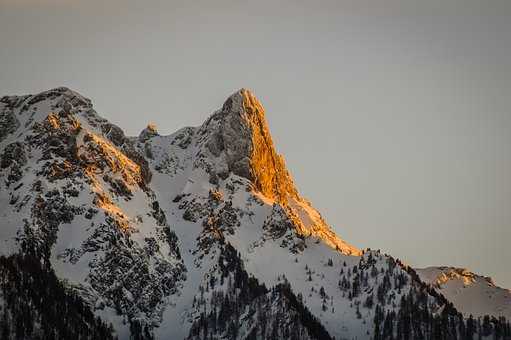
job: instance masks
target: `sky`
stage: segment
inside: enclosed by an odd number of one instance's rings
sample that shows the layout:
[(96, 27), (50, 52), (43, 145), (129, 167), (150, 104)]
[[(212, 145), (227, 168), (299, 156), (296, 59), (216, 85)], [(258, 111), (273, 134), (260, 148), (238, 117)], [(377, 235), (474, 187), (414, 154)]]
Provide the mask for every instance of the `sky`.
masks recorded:
[(380, 249), (414, 266), (447, 265), (462, 267), (493, 278), (499, 285), (511, 289), (511, 19), (511, 2), (507, 0), (411, 0), (261, 1), (0, 0), (0, 95), (34, 93), (65, 85), (92, 99), (97, 112), (123, 128), (129, 135), (137, 135), (150, 121), (156, 124), (161, 134), (169, 134), (182, 127), (200, 125), (232, 93), (242, 87), (250, 88), (263, 103), (277, 150), (282, 153), (301, 193), (310, 200), (342, 238), (361, 248)]

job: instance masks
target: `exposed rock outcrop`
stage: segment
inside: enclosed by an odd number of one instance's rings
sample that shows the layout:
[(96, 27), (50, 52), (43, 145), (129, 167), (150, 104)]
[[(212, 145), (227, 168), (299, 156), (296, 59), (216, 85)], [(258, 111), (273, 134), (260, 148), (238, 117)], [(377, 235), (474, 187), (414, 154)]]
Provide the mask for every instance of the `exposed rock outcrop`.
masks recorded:
[(140, 142), (144, 142), (153, 137), (159, 135), (155, 124), (149, 123), (146, 128), (141, 131), (138, 138)]
[(217, 157), (224, 153), (229, 171), (239, 176), (249, 179), (253, 184), (255, 189), (267, 197), (285, 203), (289, 197), (297, 198), (298, 194), (293, 182), (286, 168), (283, 157), (276, 152), (265, 117), (265, 111), (261, 104), (249, 90), (241, 89), (229, 97), (224, 104), (221, 110), (213, 115), (208, 122), (217, 122), (216, 126), (207, 143), (207, 147), (212, 154)]
[(205, 135), (205, 148), (210, 152), (212, 156), (222, 160), (221, 165), (227, 165), (227, 169), (222, 168), (216, 169), (212, 165), (209, 169), (213, 184), (217, 182), (217, 173), (220, 178), (226, 178), (226, 171), (247, 179), (251, 182), (254, 193), (280, 205), (285, 213), (289, 221), (288, 225), (293, 225), (296, 232), (303, 237), (318, 237), (335, 249), (347, 254), (359, 255), (360, 251), (339, 238), (335, 234), (325, 222), (319, 213), (311, 206), (309, 202), (300, 196), (286, 167), (284, 158), (276, 152), (265, 116), (265, 110), (257, 98), (248, 89), (241, 89), (227, 99), (220, 110), (216, 112), (204, 123), (199, 132), (200, 136)]

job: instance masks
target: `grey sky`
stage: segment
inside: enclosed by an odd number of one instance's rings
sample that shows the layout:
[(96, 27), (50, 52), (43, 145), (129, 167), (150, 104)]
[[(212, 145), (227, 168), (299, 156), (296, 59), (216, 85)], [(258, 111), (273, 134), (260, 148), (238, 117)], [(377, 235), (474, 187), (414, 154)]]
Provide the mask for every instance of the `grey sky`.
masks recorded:
[(283, 154), (301, 192), (309, 198), (341, 236), (357, 246), (379, 248), (415, 266), (440, 265), (461, 266), (495, 278), (498, 284), (511, 288), (511, 50), (511, 2), (506, 0), (350, 1), (242, 1), (0, 0), (0, 95), (33, 93), (65, 84), (92, 99), (98, 112), (134, 135), (152, 120), (162, 133), (170, 133), (183, 126), (200, 124), (226, 97), (240, 87), (250, 87), (263, 102), (278, 150)]

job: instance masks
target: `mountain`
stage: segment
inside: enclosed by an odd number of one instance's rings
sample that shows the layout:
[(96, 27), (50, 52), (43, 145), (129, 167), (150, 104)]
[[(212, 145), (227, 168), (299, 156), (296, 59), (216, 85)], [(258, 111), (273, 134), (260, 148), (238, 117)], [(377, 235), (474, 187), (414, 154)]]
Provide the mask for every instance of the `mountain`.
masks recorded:
[(486, 315), (504, 316), (506, 319), (511, 320), (511, 291), (497, 286), (490, 277), (484, 277), (473, 273), (464, 268), (442, 267), (431, 267), (416, 270), (421, 280), (433, 286), (441, 293), (453, 303), (456, 308), (466, 316), (482, 317)]
[[(4, 97), (0, 99), (0, 253), (6, 261), (14, 256), (39, 265), (42, 272), (58, 277), (50, 284), (78, 299), (86, 314), (97, 316), (97, 332), (107, 330), (120, 339), (443, 339), (463, 339), (475, 337), (509, 339), (511, 332), (509, 322), (498, 311), (487, 318), (472, 318), (437, 285), (392, 256), (373, 250), (359, 250), (336, 235), (317, 210), (299, 194), (282, 157), (276, 151), (267, 124), (263, 107), (250, 91), (243, 89), (236, 92), (199, 127), (185, 127), (168, 136), (159, 135), (156, 126), (150, 125), (136, 137), (125, 136), (123, 130), (96, 114), (90, 100), (71, 90), (61, 87), (35, 95)], [(0, 322), (6, 330), (4, 338), (29, 338), (11, 323), (15, 318), (29, 324), (30, 315), (6, 308), (13, 289), (4, 290), (0, 298)], [(93, 326), (65, 309), (61, 312), (81, 329), (90, 329), (89, 335), (77, 334), (78, 338), (94, 338)], [(32, 298), (20, 293), (18, 299), (30, 307)], [(0, 282), (9, 282), (9, 273), (0, 271)], [(56, 333), (54, 338), (67, 338), (61, 333)], [(38, 274), (28, 271), (27, 278)]]

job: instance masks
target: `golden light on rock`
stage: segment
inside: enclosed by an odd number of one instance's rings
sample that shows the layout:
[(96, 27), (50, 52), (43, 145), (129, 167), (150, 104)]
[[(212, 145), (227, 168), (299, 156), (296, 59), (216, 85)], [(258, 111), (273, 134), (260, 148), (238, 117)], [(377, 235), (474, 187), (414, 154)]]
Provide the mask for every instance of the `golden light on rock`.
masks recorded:
[(243, 102), (243, 109), (242, 113), (247, 125), (251, 131), (252, 141), (252, 147), (250, 159), (250, 168), (255, 191), (271, 201), (279, 203), (284, 209), (288, 217), (294, 224), (297, 234), (307, 237), (314, 237), (322, 240), (329, 246), (345, 254), (352, 255), (360, 255), (362, 251), (340, 239), (326, 223), (318, 212), (312, 207), (308, 201), (300, 196), (288, 171), (283, 157), (276, 152), (265, 116), (265, 110), (257, 98), (248, 89), (240, 89)]

